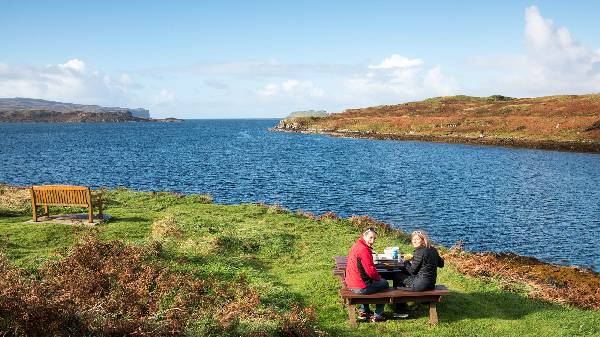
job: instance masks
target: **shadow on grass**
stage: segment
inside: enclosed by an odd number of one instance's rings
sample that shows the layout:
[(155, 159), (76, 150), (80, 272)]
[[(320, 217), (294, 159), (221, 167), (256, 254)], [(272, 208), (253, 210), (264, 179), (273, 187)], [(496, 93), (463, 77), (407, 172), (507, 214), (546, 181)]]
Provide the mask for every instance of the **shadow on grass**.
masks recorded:
[[(517, 320), (535, 312), (548, 309), (553, 306), (558, 305), (539, 301), (533, 301), (515, 293), (505, 292), (482, 292), (466, 293), (452, 292), (449, 296), (445, 297), (442, 303), (438, 304), (438, 314), (441, 321), (450, 322), (454, 322), (466, 319), (493, 318), (508, 320)], [(428, 311), (427, 306), (422, 306), (423, 315), (428, 315)]]
[(152, 220), (152, 218), (150, 217), (146, 218), (140, 217), (128, 217), (112, 216), (110, 220), (108, 220), (112, 223), (119, 222), (148, 222)]
[(29, 212), (29, 214), (27, 212), (10, 210), (2, 209), (0, 209), (0, 217), (19, 217), (28, 215), (31, 217), (31, 212)]

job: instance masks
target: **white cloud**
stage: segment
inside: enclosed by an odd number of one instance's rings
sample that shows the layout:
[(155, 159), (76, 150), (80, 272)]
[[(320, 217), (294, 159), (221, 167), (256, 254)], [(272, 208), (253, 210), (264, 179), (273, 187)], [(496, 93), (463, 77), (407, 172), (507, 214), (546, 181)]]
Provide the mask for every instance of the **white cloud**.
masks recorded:
[(447, 95), (456, 94), (458, 90), (458, 82), (452, 77), (446, 75), (441, 72), (441, 67), (437, 66), (427, 71), (424, 78), (423, 83), (424, 87), (426, 91), (435, 93), (438, 95)]
[[(81, 73), (85, 72), (85, 63), (82, 61), (78, 59), (72, 59), (70, 60), (64, 64), (59, 64), (58, 67), (63, 69), (76, 71)], [(48, 66), (51, 67), (53, 66)]]
[(321, 97), (325, 95), (325, 91), (316, 85), (311, 81), (301, 81), (293, 79), (289, 79), (278, 84), (269, 83), (260, 90), (257, 91), (257, 94), (264, 97), (281, 97), (304, 98), (310, 98)]
[(122, 74), (115, 78), (96, 70), (89, 72), (84, 61), (77, 59), (72, 59), (63, 64), (48, 65), (44, 67), (0, 65), (0, 97), (23, 97), (38, 98), (58, 101), (90, 104), (113, 105), (128, 105), (132, 100), (131, 89), (139, 87), (129, 74)]
[(384, 59), (380, 64), (376, 65), (369, 65), (368, 68), (373, 69), (381, 69), (402, 68), (407, 68), (416, 67), (422, 65), (423, 61), (420, 59), (412, 59), (396, 54), (394, 54), (388, 58)]
[(579, 43), (566, 27), (557, 27), (552, 20), (544, 18), (536, 5), (525, 8), (524, 48), (522, 53), (518, 55), (510, 55), (479, 57), (475, 58), (473, 64), (491, 71), (491, 76), (484, 80), (481, 88), (489, 93), (500, 93), (515, 96), (536, 96), (571, 93), (587, 93), (600, 91), (600, 49), (593, 50)]
[(456, 80), (450, 76), (444, 74), (439, 66), (427, 68), (421, 59), (413, 59), (397, 54), (393, 54), (378, 64), (367, 66), (364, 73), (344, 80), (344, 86), (347, 91), (348, 96), (353, 98), (357, 105), (365, 104), (370, 105), (389, 104), (398, 103), (409, 100), (434, 96), (456, 94), (460, 88)]
[(168, 105), (174, 102), (175, 100), (175, 94), (172, 92), (166, 89), (162, 89), (153, 99), (152, 101), (153, 105), (158, 105), (156, 106), (163, 105)]

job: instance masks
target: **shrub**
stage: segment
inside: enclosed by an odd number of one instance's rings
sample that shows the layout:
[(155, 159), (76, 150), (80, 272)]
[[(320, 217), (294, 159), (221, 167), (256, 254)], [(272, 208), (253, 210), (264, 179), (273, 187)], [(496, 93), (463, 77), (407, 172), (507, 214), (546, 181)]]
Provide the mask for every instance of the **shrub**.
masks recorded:
[(279, 204), (275, 204), (275, 205), (268, 206), (266, 214), (284, 214), (289, 213), (289, 210), (288, 210), (280, 205)]
[[(102, 242), (94, 235), (84, 237), (68, 254), (57, 260), (49, 261), (35, 272), (35, 277), (10, 265), (7, 259), (0, 254), (0, 331), (10, 331), (16, 336), (70, 336), (77, 335), (100, 336), (178, 336), (203, 330), (209, 335), (265, 335), (266, 331), (271, 335), (300, 336), (318, 336), (322, 335), (315, 326), (316, 321), (312, 309), (293, 308), (290, 312), (279, 313), (272, 309), (260, 309), (260, 296), (243, 277), (231, 282), (221, 282), (217, 279), (204, 280), (168, 270), (158, 258), (163, 247), (156, 242), (146, 247), (139, 247), (127, 245), (120, 241)], [(259, 328), (244, 331), (240, 327), (249, 321), (258, 322)], [(266, 330), (260, 328), (260, 321), (265, 321)]]
[(29, 193), (28, 189), (0, 184), (0, 215), (17, 215), (24, 214), (31, 211), (30, 193)]
[(186, 200), (191, 202), (193, 203), (208, 204), (212, 204), (213, 202), (213, 197), (207, 194), (194, 194), (186, 196)]
[(586, 131), (600, 130), (600, 120), (598, 120), (585, 130)]
[(489, 102), (490, 101), (508, 101), (513, 100), (516, 98), (500, 95), (492, 95), (488, 97)]
[(339, 219), (339, 217), (334, 212), (330, 211), (328, 212), (327, 212), (318, 217), (319, 222), (320, 221), (328, 219), (335, 220)]
[(600, 310), (600, 275), (590, 270), (584, 270), (573, 267), (557, 266), (544, 263), (534, 258), (521, 256), (510, 253), (472, 253), (464, 252), (459, 245), (443, 255), (444, 259), (462, 273), (467, 275), (474, 276), (495, 278), (500, 280), (502, 288), (506, 290), (521, 291), (527, 284), (532, 290), (527, 295), (533, 298), (539, 298), (554, 302), (564, 303), (587, 309)]
[(173, 215), (169, 215), (165, 217), (157, 220), (152, 224), (151, 229), (151, 236), (158, 239), (163, 238), (181, 238), (184, 234), (184, 232)]

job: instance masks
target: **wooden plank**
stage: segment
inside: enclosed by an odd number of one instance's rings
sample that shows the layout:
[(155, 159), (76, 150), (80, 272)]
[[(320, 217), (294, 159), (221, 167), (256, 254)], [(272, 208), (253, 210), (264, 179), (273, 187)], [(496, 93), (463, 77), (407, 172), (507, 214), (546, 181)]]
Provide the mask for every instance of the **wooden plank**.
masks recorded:
[(397, 289), (386, 289), (376, 293), (367, 295), (357, 294), (354, 293), (348, 289), (340, 289), (340, 295), (344, 298), (373, 298), (406, 297), (414, 297), (435, 296), (439, 296), (448, 295), (449, 293), (448, 289), (442, 285), (436, 285), (435, 290), (423, 291), (421, 292), (405, 290)]
[(433, 325), (437, 325), (438, 323), (438, 319), (436, 307), (436, 302), (430, 302), (429, 305), (429, 323)]
[(357, 323), (356, 324), (356, 319), (355, 306), (353, 305), (347, 305), (347, 308), (349, 316), (349, 322), (351, 327), (356, 327)]
[(87, 190), (87, 200), (90, 200), (88, 208), (88, 212), (89, 222), (92, 223), (93, 223), (93, 209), (91, 201), (91, 192), (89, 188)]
[(32, 205), (32, 217), (34, 222), (37, 222), (36, 202), (36, 196), (34, 191), (32, 186), (32, 188), (30, 188), (31, 201)]

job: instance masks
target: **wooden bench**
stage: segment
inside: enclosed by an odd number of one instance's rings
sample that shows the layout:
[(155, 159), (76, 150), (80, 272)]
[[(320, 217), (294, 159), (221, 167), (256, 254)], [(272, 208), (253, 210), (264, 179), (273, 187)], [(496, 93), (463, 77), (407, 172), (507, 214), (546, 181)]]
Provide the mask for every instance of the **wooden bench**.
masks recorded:
[(88, 216), (89, 222), (93, 222), (93, 209), (96, 205), (99, 211), (98, 218), (103, 219), (102, 201), (102, 197), (101, 193), (93, 193), (89, 187), (64, 185), (47, 185), (43, 186), (31, 186), (30, 190), (31, 196), (33, 221), (38, 222), (37, 207), (44, 206), (44, 215), (49, 217), (49, 206), (63, 206), (84, 207), (88, 208)]
[(346, 288), (340, 289), (340, 295), (347, 307), (349, 318), (350, 326), (356, 326), (356, 319), (355, 304), (390, 304), (412, 302), (418, 302), (429, 303), (429, 323), (436, 326), (438, 319), (436, 307), (436, 303), (441, 301), (443, 295), (449, 295), (449, 291), (444, 285), (436, 285), (435, 290), (417, 292), (406, 289), (387, 289), (377, 293), (366, 295), (356, 294)]

